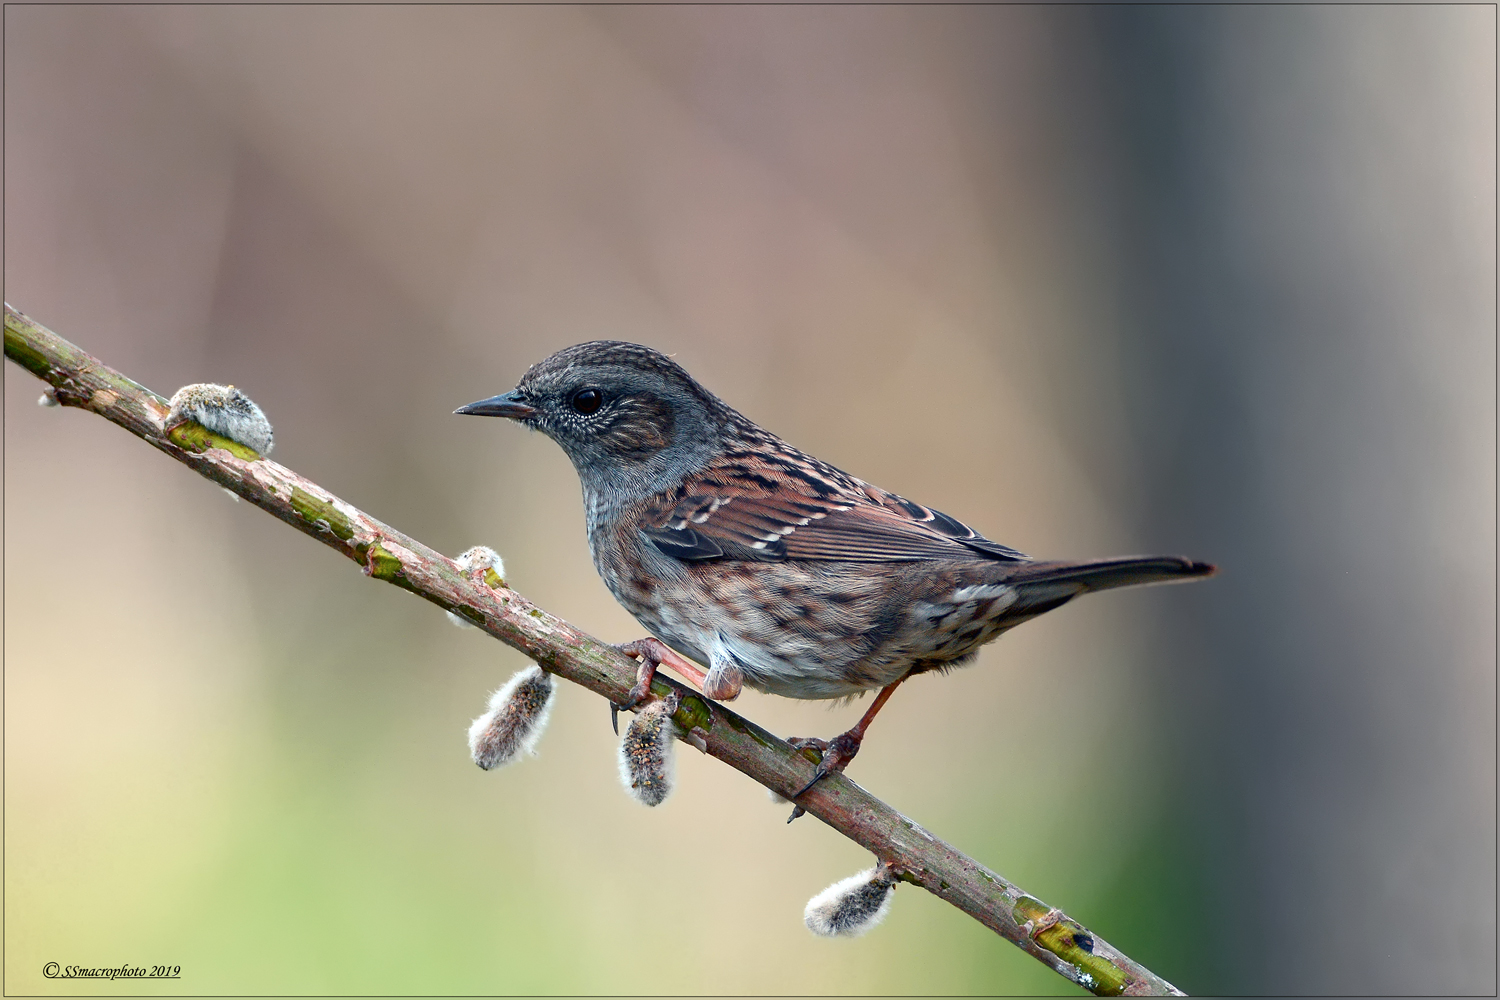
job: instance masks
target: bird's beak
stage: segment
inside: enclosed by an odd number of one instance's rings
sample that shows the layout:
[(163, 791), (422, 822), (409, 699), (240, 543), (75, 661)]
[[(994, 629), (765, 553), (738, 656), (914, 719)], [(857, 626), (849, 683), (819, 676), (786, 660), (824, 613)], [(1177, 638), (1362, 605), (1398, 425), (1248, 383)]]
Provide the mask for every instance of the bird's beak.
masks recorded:
[(493, 416), (522, 420), (535, 416), (538, 411), (526, 403), (518, 389), (510, 392), (495, 396), (462, 406), (453, 412), (457, 414)]

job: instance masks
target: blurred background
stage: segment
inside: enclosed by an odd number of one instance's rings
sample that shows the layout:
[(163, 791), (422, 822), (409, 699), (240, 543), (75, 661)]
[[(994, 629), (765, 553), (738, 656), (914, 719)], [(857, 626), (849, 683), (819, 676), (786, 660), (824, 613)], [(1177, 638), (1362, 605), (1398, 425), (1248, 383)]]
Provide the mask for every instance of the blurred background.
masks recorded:
[[(663, 348), (731, 405), (814, 454), (1039, 556), (1184, 553), (1222, 566), (1213, 582), (1090, 597), (1015, 631), (963, 672), (915, 681), (883, 712), (850, 777), (1191, 993), (1493, 993), (1495, 982), (1495, 10), (1491, 7), (8, 7), (5, 12), (5, 297), (17, 307), (159, 393), (210, 379), (246, 389), (276, 425), (276, 459), (445, 553), (490, 543), (526, 596), (610, 642), (641, 635), (591, 569), (575, 473), (553, 443), (500, 422), (451, 417), (453, 407), (510, 388), (528, 364), (577, 341), (617, 337)], [(621, 792), (604, 701), (566, 687), (536, 759), (486, 774), (467, 759), (465, 727), (524, 658), (343, 560), (89, 414), (37, 408), (38, 381), (5, 365), (5, 992), (75, 993), (89, 985), (41, 978), (43, 964), (180, 964), (182, 979), (99, 991), (214, 993), (1068, 993), (1072, 986), (945, 903), (902, 886), (887, 924), (857, 942), (814, 939), (800, 921), (806, 899), (871, 859), (812, 818), (794, 824), (746, 777), (682, 748), (676, 796), (648, 811)], [(863, 710), (747, 694), (735, 707), (782, 735), (838, 733)]]

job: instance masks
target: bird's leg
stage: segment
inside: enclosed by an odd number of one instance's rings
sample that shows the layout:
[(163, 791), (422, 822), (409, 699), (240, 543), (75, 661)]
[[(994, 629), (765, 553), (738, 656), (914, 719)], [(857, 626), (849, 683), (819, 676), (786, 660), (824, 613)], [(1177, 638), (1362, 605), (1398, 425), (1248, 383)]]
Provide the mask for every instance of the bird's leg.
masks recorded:
[(612, 728), (618, 733), (617, 717), (620, 709), (630, 710), (641, 704), (648, 695), (651, 683), (659, 666), (665, 665), (702, 687), (706, 676), (703, 670), (680, 655), (655, 638), (647, 637), (617, 647), (624, 655), (640, 659), (635, 683), (627, 694), (624, 702), (618, 705), (611, 703)]
[[(854, 727), (829, 741), (812, 738), (795, 738), (788, 741), (797, 748), (812, 747), (822, 752), (822, 758), (812, 777), (792, 798), (798, 798), (807, 792), (819, 781), (831, 773), (842, 772), (859, 751), (866, 730), (877, 714), (903, 680), (905, 675), (882, 689), (869, 708)], [(787, 821), (790, 822), (806, 812), (801, 806), (797, 806)]]

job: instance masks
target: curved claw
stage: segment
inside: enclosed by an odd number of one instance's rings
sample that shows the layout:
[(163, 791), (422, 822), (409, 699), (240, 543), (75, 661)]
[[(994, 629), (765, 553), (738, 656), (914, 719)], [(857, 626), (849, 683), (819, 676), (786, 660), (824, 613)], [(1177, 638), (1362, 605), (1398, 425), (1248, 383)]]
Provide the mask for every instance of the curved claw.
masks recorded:
[[(814, 737), (790, 737), (787, 741), (790, 745), (799, 750), (810, 748), (817, 750), (821, 754), (826, 752), (829, 746), (828, 741)], [(823, 768), (821, 760), (813, 778), (792, 796), (792, 800), (799, 797), (829, 773)], [(801, 805), (795, 805), (786, 822), (789, 824), (807, 812)]]
[(633, 710), (638, 707), (646, 700), (649, 693), (649, 687), (654, 671), (654, 666), (649, 667), (642, 665), (636, 684), (627, 693), (625, 700), (619, 703), (610, 702), (611, 714), (611, 723), (614, 734), (618, 736), (618, 713), (622, 710)]
[(610, 702), (611, 714), (611, 723), (614, 734), (618, 736), (618, 715), (621, 710), (631, 711), (638, 707), (647, 699), (649, 692), (649, 680), (643, 685), (639, 680), (628, 692), (624, 701), (620, 703)]
[(799, 798), (809, 790), (822, 779), (832, 773), (828, 768), (821, 764), (816, 769), (811, 779), (800, 789), (793, 796), (794, 799)]
[(822, 750), (822, 758), (810, 780), (794, 794), (793, 799), (799, 798), (825, 777), (833, 773), (841, 773), (857, 754), (861, 743), (861, 738), (853, 730), (842, 734), (830, 741), (807, 739), (792, 741), (799, 749), (809, 746)]

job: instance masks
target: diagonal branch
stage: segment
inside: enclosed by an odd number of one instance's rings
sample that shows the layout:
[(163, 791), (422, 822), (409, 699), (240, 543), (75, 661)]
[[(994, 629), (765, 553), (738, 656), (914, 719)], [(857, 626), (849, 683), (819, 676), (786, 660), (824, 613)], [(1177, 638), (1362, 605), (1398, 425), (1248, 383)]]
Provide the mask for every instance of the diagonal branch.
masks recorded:
[[(5, 356), (49, 384), (58, 403), (95, 412), (358, 564), (366, 574), (391, 583), (465, 618), (550, 671), (617, 703), (623, 701), (636, 676), (635, 660), (542, 610), (506, 586), (492, 588), (465, 573), (449, 558), (373, 518), (292, 471), (191, 423), (165, 431), (166, 401), (5, 304)], [(1072, 981), (1100, 995), (1182, 995), (1175, 988), (1061, 912), (1031, 896), (932, 835), (842, 775), (834, 773), (799, 799), (807, 811), (892, 866), (901, 878), (948, 901)], [(683, 695), (675, 719), (684, 732), (696, 727), (705, 733), (706, 751), (780, 795), (790, 797), (812, 776), (814, 759), (726, 708), (659, 674), (652, 691), (664, 697), (674, 689)]]

